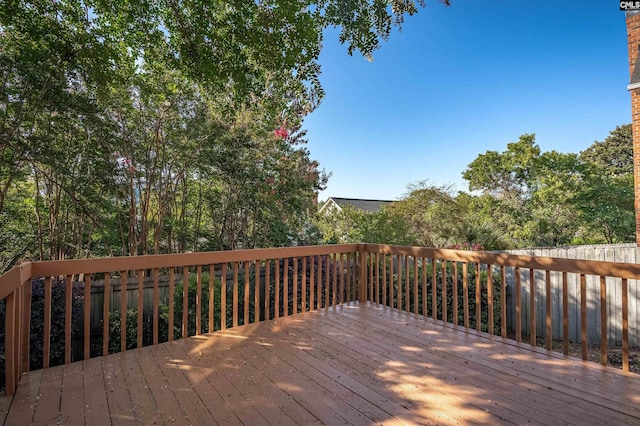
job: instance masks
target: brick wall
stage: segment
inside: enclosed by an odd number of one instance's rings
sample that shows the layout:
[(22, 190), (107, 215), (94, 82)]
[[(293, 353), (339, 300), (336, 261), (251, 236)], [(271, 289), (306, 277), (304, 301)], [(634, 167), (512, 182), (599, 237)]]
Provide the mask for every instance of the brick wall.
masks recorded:
[[(632, 118), (633, 144), (634, 160), (634, 190), (635, 194), (634, 203), (636, 214), (636, 245), (640, 247), (640, 88), (631, 90)], [(627, 13), (626, 19), (629, 61), (629, 74), (631, 77), (637, 59), (640, 47), (640, 13)]]

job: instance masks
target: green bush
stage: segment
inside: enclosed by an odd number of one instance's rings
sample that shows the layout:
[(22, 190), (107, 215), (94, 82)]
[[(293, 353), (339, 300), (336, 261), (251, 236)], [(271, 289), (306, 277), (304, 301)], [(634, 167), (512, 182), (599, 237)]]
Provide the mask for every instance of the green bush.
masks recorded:
[[(428, 316), (432, 317), (432, 265), (429, 261), (427, 265), (418, 265), (418, 298), (414, 298), (414, 273), (413, 266), (408, 267), (409, 283), (410, 311), (414, 312), (416, 302), (418, 314), (422, 314), (426, 296), (422, 294), (422, 272), (425, 267), (427, 285), (426, 304)], [(454, 297), (453, 286), (453, 266), (451, 262), (447, 262), (446, 270), (447, 310), (447, 322), (453, 323), (453, 316), (457, 315), (459, 324), (464, 325), (464, 292), (462, 270), (461, 263), (457, 268), (457, 287), (458, 309), (455, 314), (453, 310)], [(476, 276), (475, 265), (469, 263), (467, 277), (469, 316), (469, 328), (475, 328), (478, 320), (475, 307), (476, 299)], [(393, 284), (393, 305), (402, 310), (406, 309), (406, 271), (403, 264), (402, 275), (398, 281), (398, 272), (394, 269)], [(480, 322), (482, 331), (488, 331), (488, 272), (485, 268), (480, 270), (481, 298), (481, 313)], [(494, 334), (499, 333), (501, 328), (500, 301), (501, 283), (499, 274), (494, 273), (492, 277), (493, 289)], [(437, 319), (442, 320), (443, 291), (442, 286), (442, 267), (437, 263), (436, 268), (436, 289)], [(387, 305), (391, 303), (389, 291), (389, 273), (390, 259), (387, 259), (387, 301), (382, 301), (382, 265), (380, 265), (380, 300)], [(398, 293), (401, 289), (402, 293), (401, 298), (402, 306), (398, 307)]]

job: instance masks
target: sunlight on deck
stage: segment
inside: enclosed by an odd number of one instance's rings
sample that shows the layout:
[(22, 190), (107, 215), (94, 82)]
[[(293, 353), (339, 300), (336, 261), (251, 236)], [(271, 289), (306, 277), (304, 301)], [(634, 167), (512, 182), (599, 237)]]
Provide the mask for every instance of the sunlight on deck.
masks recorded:
[[(508, 344), (478, 333), (467, 333), (461, 328), (454, 330), (418, 316), (372, 305), (351, 304), (198, 336), (30, 373), (23, 378), (9, 411), (6, 424), (53, 423), (72, 423), (99, 416), (116, 424), (128, 422), (152, 424), (161, 419), (173, 419), (180, 423), (217, 424), (493, 424), (511, 423), (580, 424), (640, 424), (640, 381), (637, 377), (552, 353), (532, 352), (522, 345)], [(60, 401), (74, 401), (63, 410)]]

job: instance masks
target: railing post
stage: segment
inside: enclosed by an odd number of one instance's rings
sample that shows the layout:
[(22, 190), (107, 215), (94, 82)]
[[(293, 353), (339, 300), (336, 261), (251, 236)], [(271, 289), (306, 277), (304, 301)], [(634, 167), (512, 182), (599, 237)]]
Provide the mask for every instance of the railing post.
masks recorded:
[(21, 277), (23, 289), (23, 307), (22, 331), (21, 368), (21, 372), (28, 372), (30, 369), (30, 327), (31, 305), (32, 283), (31, 275), (29, 272), (27, 279)]
[(17, 290), (15, 290), (6, 297), (5, 324), (5, 371), (6, 379), (5, 383), (6, 389), (6, 395), (13, 395), (17, 385), (16, 368), (16, 357), (15, 336), (16, 326), (15, 322), (17, 305), (16, 298)]
[(366, 263), (366, 253), (364, 244), (359, 244), (358, 247), (359, 264), (358, 279), (358, 300), (360, 304), (366, 302), (366, 288), (367, 284)]

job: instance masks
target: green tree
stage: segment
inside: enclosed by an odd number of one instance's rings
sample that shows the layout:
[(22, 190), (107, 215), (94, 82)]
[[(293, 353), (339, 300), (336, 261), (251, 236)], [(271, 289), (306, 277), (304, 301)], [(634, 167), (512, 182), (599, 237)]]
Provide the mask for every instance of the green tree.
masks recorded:
[(579, 154), (579, 158), (584, 162), (592, 163), (600, 167), (600, 170), (604, 172), (609, 176), (618, 176), (629, 175), (633, 173), (633, 147), (632, 124), (625, 124), (616, 127), (603, 141), (596, 141), (589, 147)]
[(630, 123), (616, 127), (603, 141), (596, 141), (588, 148), (579, 154), (579, 158), (585, 163), (584, 184), (580, 189), (575, 198), (576, 204), (580, 217), (585, 224), (582, 237), (587, 241), (613, 243), (634, 241), (635, 231), (635, 214), (633, 202), (634, 194), (632, 129)]
[(481, 244), (486, 250), (502, 250), (512, 248), (512, 241), (509, 237), (510, 227), (510, 216), (503, 213), (500, 209), (501, 206), (500, 201), (489, 195), (474, 195), (464, 192), (459, 192), (456, 198), (456, 202), (463, 210), (463, 215), (457, 219), (463, 223), (463, 235), (460, 241)]
[(340, 210), (336, 209), (316, 216), (315, 223), (320, 232), (324, 243), (358, 243), (362, 242), (383, 244), (412, 245), (416, 243), (413, 231), (403, 217), (387, 206), (376, 212), (366, 212), (346, 205)]
[(260, 245), (288, 245), (308, 237), (312, 194), (323, 186), (327, 178), (303, 146), (305, 141), (301, 120), (318, 105), (323, 95), (318, 61), (324, 28), (338, 25), (349, 53), (358, 52), (369, 57), (395, 26), (418, 9), (413, 1), (343, 3), (336, 0), (309, 2), (283, 0), (214, 4), (199, 0), (189, 2), (142, 0), (116, 2), (101, 0), (18, 0), (0, 3), (0, 219), (3, 230), (16, 237), (1, 239), (2, 268), (23, 256), (41, 259), (169, 252), (211, 248), (242, 248)]
[(410, 228), (418, 245), (429, 247), (442, 247), (457, 243), (464, 239), (464, 227), (461, 220), (451, 220), (462, 217), (463, 210), (456, 200), (451, 187), (432, 185), (425, 181), (409, 184), (407, 194), (400, 200), (394, 203), (389, 207), (392, 214), (401, 217)]
[(504, 152), (490, 151), (480, 155), (469, 165), (463, 176), (469, 183), (469, 189), (482, 191), (482, 195), (469, 201), (478, 217), (488, 223), (494, 223), (507, 232), (508, 247), (551, 246), (578, 243), (612, 243), (632, 240), (634, 231), (633, 190), (633, 169), (631, 125), (617, 126), (604, 141), (597, 141), (579, 155), (554, 151), (542, 152), (535, 142), (535, 135), (522, 135), (518, 142), (508, 144)]
[(510, 241), (506, 244), (511, 247), (542, 246), (551, 246), (571, 243), (580, 224), (576, 219), (573, 210), (573, 198), (583, 179), (581, 163), (575, 154), (566, 154), (553, 151), (543, 153), (535, 141), (535, 134), (521, 135), (517, 142), (509, 143), (504, 152), (490, 151), (478, 156), (463, 173), (463, 177), (469, 182), (469, 190), (480, 190), (485, 196), (481, 210), (486, 221), (494, 221), (507, 232)]

